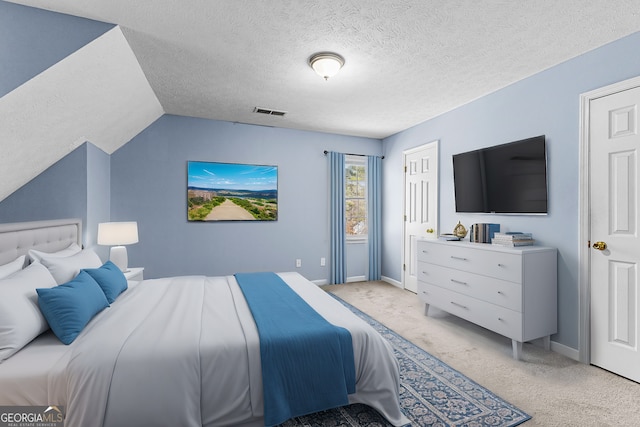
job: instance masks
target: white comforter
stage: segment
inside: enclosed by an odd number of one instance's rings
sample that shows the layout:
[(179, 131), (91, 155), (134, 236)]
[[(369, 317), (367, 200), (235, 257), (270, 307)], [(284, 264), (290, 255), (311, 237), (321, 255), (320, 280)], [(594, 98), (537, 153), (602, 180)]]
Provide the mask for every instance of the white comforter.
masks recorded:
[[(234, 277), (186, 276), (145, 281), (125, 293), (110, 307), (98, 315), (71, 346), (49, 377), (49, 404), (65, 405), (67, 414), (66, 426), (201, 426), (262, 425), (263, 407), (259, 341), (256, 327), (248, 307)], [(356, 368), (356, 393), (349, 396), (352, 403), (363, 403), (375, 408), (393, 424), (399, 426), (409, 422), (400, 409), (398, 399), (399, 369), (389, 344), (368, 325), (316, 286), (296, 273), (280, 273), (281, 277), (317, 311), (330, 322), (348, 329), (352, 336)]]

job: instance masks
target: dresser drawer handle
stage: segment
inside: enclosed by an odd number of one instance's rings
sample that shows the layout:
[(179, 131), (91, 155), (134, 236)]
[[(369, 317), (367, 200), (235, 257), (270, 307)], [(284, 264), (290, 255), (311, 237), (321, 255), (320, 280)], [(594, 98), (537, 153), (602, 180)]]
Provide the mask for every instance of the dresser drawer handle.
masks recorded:
[(467, 286), (468, 284), (466, 282), (458, 281), (460, 280), (450, 279), (450, 281), (454, 283), (463, 285)]
[(503, 268), (507, 266), (505, 265), (500, 263), (496, 264), (499, 266), (497, 267), (502, 267)]
[(451, 258), (456, 260), (467, 261), (467, 259), (463, 257), (461, 257), (451, 256)]
[(496, 292), (500, 295), (503, 295), (503, 292), (502, 291), (498, 291)]
[(461, 304), (451, 301), (450, 303), (455, 306), (459, 307), (466, 310), (468, 309), (467, 307)]

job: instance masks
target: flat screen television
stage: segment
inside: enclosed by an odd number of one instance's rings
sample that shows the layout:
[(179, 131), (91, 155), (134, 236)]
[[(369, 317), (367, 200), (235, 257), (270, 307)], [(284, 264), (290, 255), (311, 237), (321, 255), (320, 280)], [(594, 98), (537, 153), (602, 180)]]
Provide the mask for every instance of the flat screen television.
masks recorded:
[(547, 169), (545, 135), (453, 155), (453, 164), (456, 212), (463, 213), (530, 214), (546, 214), (548, 197), (547, 186)]

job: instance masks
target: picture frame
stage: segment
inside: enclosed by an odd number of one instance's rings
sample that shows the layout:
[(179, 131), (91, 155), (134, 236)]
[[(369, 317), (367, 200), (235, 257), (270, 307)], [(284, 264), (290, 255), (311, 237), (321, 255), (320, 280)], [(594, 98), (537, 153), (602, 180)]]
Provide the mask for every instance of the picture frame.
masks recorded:
[(260, 165), (250, 164), (194, 161), (187, 161), (187, 218), (189, 222), (246, 221), (277, 221), (278, 215), (278, 167), (274, 165)]

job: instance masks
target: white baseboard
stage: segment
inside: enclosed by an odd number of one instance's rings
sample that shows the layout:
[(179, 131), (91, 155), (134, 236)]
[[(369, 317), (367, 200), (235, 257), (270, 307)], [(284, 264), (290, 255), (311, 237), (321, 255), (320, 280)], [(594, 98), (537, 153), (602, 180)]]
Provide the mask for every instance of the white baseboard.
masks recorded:
[[(551, 341), (550, 344), (550, 350), (554, 352), (565, 356), (577, 361), (579, 361), (579, 351), (563, 344), (557, 342)], [(542, 338), (529, 341), (529, 343), (541, 348), (544, 348), (544, 342)]]
[[(381, 276), (381, 281), (383, 281), (399, 288), (403, 289), (402, 283), (398, 281), (385, 276)], [(366, 281), (366, 276), (354, 276), (347, 278), (346, 283)], [(326, 279), (319, 279), (317, 280), (311, 280), (311, 282), (319, 286), (327, 285), (330, 282)]]
[(385, 276), (382, 276), (381, 279), (383, 281), (397, 287), (402, 289), (404, 288), (401, 282), (398, 281)]
[(578, 350), (556, 342), (551, 341), (550, 346), (552, 351), (561, 354), (574, 360), (580, 362), (579, 354)]
[[(345, 283), (358, 282), (366, 281), (366, 277), (364, 276), (353, 276), (347, 278)], [(319, 286), (326, 285), (330, 282), (326, 279), (320, 279), (318, 280), (311, 280), (311, 282)]]

